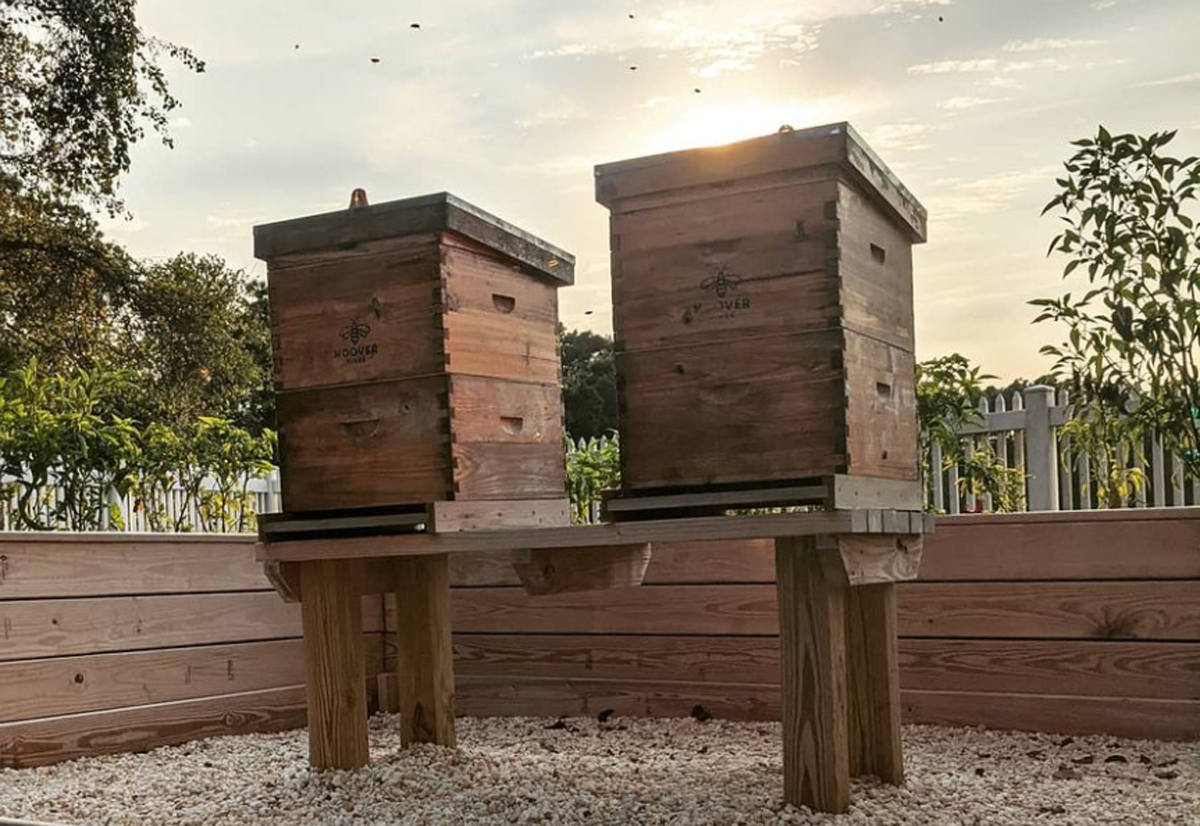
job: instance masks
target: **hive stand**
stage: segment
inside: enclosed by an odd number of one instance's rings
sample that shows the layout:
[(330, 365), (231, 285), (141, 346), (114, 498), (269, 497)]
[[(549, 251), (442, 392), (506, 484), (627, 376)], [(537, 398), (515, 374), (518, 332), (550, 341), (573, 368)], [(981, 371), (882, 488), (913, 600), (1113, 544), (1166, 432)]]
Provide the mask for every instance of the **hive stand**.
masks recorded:
[[(932, 521), (920, 512), (860, 510), (798, 512), (763, 516), (678, 518), (568, 527), (520, 528), (375, 536), (342, 536), (261, 543), (258, 556), (284, 599), (301, 601), (309, 671), (310, 763), (316, 768), (354, 768), (368, 762), (362, 647), (360, 595), (398, 591), (398, 626), (401, 741), (454, 745), (453, 682), (448, 554), (468, 552), (518, 552), (517, 561), (537, 568), (536, 555), (545, 552), (573, 572), (564, 590), (635, 585), (642, 579), (635, 566), (614, 579), (605, 557), (636, 549), (645, 564), (648, 545), (656, 541), (775, 538), (780, 631), (785, 800), (820, 811), (843, 812), (848, 806), (850, 777), (870, 773), (895, 784), (902, 780), (894, 583), (917, 577), (923, 534), (932, 530)], [(589, 573), (592, 557), (599, 558), (601, 574)]]

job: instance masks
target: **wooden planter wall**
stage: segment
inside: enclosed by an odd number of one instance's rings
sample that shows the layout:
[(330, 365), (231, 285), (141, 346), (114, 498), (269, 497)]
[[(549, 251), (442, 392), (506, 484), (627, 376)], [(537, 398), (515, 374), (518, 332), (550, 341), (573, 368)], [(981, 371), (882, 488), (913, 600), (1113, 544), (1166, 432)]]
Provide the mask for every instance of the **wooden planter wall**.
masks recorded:
[[(906, 721), (1174, 739), (1200, 739), (1200, 509), (946, 518), (927, 541), (921, 581), (900, 587), (901, 675)], [(140, 750), (207, 736), (289, 728), (304, 725), (299, 611), (274, 595), (254, 559), (251, 538), (0, 534), (0, 766), (37, 765), (97, 753)], [(778, 717), (776, 614), (770, 544), (746, 541), (736, 553), (708, 542), (657, 547), (641, 589), (528, 598), (502, 555), (453, 559), (457, 708), (466, 715), (594, 714), (609, 707), (621, 714), (686, 715), (698, 704), (717, 716), (767, 721)], [(390, 666), (384, 630), (391, 620), (379, 597), (363, 600), (370, 675)]]

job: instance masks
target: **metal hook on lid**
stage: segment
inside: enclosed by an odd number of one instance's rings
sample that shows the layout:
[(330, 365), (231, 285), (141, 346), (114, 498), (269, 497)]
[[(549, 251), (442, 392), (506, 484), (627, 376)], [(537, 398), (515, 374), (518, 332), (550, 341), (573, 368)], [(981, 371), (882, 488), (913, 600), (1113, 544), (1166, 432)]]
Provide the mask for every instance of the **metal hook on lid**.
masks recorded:
[(368, 200), (366, 191), (362, 188), (356, 188), (352, 191), (349, 208), (352, 209), (362, 208), (368, 206)]

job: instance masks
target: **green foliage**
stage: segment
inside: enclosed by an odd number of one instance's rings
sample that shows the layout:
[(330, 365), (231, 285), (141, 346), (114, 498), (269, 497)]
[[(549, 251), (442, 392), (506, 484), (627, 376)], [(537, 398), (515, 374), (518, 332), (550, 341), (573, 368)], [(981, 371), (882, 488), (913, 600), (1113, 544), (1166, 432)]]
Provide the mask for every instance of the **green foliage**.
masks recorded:
[(591, 521), (591, 504), (600, 501), (603, 490), (619, 488), (620, 482), (619, 442), (615, 434), (605, 438), (595, 438), (581, 439), (575, 444), (568, 438), (566, 444), (566, 463), (568, 496), (571, 504), (572, 521), (576, 523), (586, 523)]
[[(966, 358), (956, 354), (920, 362), (917, 366), (916, 394), (919, 432), (922, 482), (927, 490), (933, 474), (958, 465), (960, 492), (977, 501), (991, 494), (994, 509), (1004, 512), (1020, 510), (1024, 505), (1024, 476), (1019, 469), (1006, 467), (997, 454), (993, 439), (985, 437), (968, 452), (966, 439), (959, 435), (963, 428), (982, 421), (979, 405), (985, 394), (983, 382), (996, 377), (984, 374)], [(931, 465), (934, 445), (942, 450), (942, 465), (936, 468)]]
[[(1060, 430), (1060, 436), (1070, 440), (1071, 451), (1078, 462), (1087, 456), (1092, 479), (1096, 486), (1097, 501), (1100, 508), (1121, 508), (1134, 506), (1137, 494), (1146, 486), (1145, 473), (1138, 467), (1129, 467), (1130, 460), (1145, 460), (1142, 446), (1143, 430), (1136, 418), (1124, 415), (1104, 404), (1086, 403), (1072, 406), (1072, 416)], [(1080, 501), (1091, 501), (1091, 490), (1080, 490)]]
[(1139, 441), (1151, 427), (1160, 434), (1168, 448), (1182, 455), (1190, 473), (1200, 471), (1200, 369), (1200, 232), (1194, 212), (1200, 183), (1200, 158), (1177, 159), (1164, 152), (1176, 133), (1157, 133), (1144, 137), (1129, 134), (1113, 135), (1101, 126), (1094, 138), (1073, 142), (1078, 150), (1065, 164), (1066, 176), (1058, 179), (1059, 191), (1043, 211), (1058, 210), (1066, 228), (1050, 243), (1049, 252), (1067, 255), (1063, 276), (1086, 279), (1084, 291), (1030, 302), (1041, 309), (1036, 322), (1059, 321), (1068, 328), (1065, 342), (1042, 350), (1056, 359), (1053, 371), (1071, 387), (1075, 419), (1072, 438), (1100, 464), (1109, 502), (1127, 500), (1124, 489), (1141, 483), (1114, 463), (1111, 446), (1121, 441)]
[(271, 389), (269, 324), (265, 306), (265, 290), (217, 257), (182, 254), (167, 261), (148, 266), (132, 290), (129, 317), (120, 338), (120, 360), (138, 371), (139, 391), (135, 413), (139, 419), (183, 426), (208, 413), (250, 424), (258, 433), (268, 426), (261, 409), (255, 409)]
[[(255, 436), (224, 419), (201, 416), (179, 428), (155, 422), (141, 429), (136, 422), (110, 412), (119, 406), (117, 400), (136, 391), (129, 374), (100, 368), (90, 371), (75, 368), (48, 374), (35, 360), (0, 380), (0, 474), (15, 480), (5, 487), (5, 500), (13, 502), (10, 515), (19, 527), (36, 530), (123, 528), (115, 498), (133, 494), (135, 508), (144, 511), (152, 530), (188, 530), (190, 512), (197, 512), (205, 531), (235, 531), (253, 528), (252, 501), (246, 488), (250, 480), (270, 473), (275, 437), (271, 430)], [(175, 509), (166, 507), (178, 484), (181, 490)]]
[(23, 190), (16, 181), (0, 173), (0, 375), (35, 357), (46, 369), (87, 368), (114, 360), (114, 333), (127, 307), (137, 276), (137, 266), (122, 249), (105, 241), (94, 220), (83, 209)]
[[(21, 528), (39, 530), (69, 527), (78, 530), (99, 530), (105, 526), (106, 517), (119, 517), (119, 511), (110, 506), (109, 491), (122, 495), (130, 489), (140, 455), (138, 430), (130, 420), (102, 414), (114, 396), (130, 390), (127, 375), (103, 371), (91, 373), (77, 370), (45, 376), (33, 362), (0, 381), (0, 474), (18, 481), (5, 487), (7, 497), (15, 497), (13, 516)], [(55, 496), (46, 494), (51, 484), (59, 490)]]
[(616, 429), (618, 425), (616, 383), (613, 344), (610, 338), (588, 331), (563, 331), (559, 328), (562, 359), (564, 412), (567, 432), (574, 438), (593, 439)]
[(136, 23), (136, 0), (5, 0), (0, 3), (0, 131), (0, 173), (20, 180), (25, 186), (64, 201), (82, 197), (115, 211), (121, 207), (115, 194), (119, 177), (130, 168), (130, 147), (145, 136), (147, 125), (170, 146), (167, 130), (169, 115), (180, 104), (170, 93), (159, 59), (166, 56), (199, 73), (205, 66), (186, 49), (148, 36)]

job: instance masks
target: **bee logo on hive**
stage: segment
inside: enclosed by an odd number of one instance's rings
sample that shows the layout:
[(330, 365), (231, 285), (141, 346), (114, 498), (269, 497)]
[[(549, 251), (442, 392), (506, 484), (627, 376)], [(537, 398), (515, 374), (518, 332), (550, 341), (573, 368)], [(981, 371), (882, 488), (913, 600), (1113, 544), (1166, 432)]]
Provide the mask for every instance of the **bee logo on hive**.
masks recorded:
[(744, 279), (731, 271), (724, 265), (720, 265), (715, 274), (704, 279), (700, 284), (700, 288), (706, 292), (712, 293), (717, 298), (717, 305), (711, 312), (715, 317), (724, 318), (734, 318), (739, 311), (749, 310), (751, 305), (750, 298), (746, 296), (731, 296), (743, 283)]
[(354, 319), (340, 330), (340, 337), (349, 344), (336, 346), (333, 355), (334, 359), (343, 361), (348, 364), (361, 364), (374, 357), (378, 351), (378, 343), (365, 344), (365, 341), (371, 333), (371, 326), (358, 319)]

